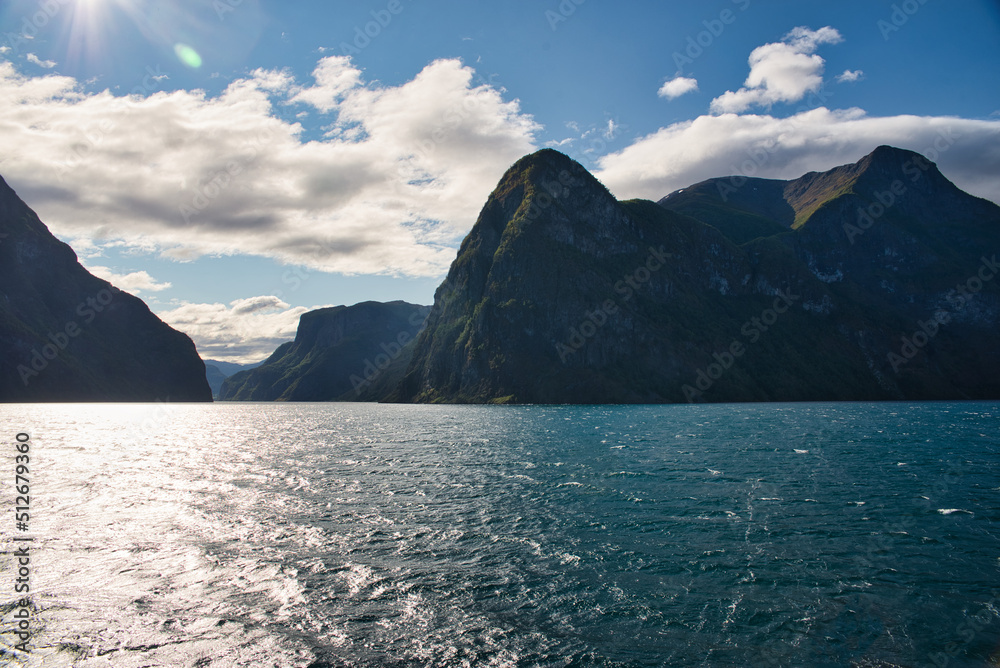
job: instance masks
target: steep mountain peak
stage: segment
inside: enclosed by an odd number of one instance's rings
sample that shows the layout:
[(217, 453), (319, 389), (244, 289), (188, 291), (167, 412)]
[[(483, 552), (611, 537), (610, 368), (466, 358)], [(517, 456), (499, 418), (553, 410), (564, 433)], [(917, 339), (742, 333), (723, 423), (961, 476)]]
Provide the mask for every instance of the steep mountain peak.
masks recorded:
[(922, 155), (917, 152), (888, 145), (880, 145), (869, 154), (860, 159), (856, 164), (860, 166), (866, 167), (881, 165), (899, 165), (908, 160), (918, 158), (926, 160)]
[(596, 257), (633, 247), (633, 242), (628, 240), (633, 223), (607, 188), (576, 161), (553, 149), (542, 149), (519, 160), (507, 170), (481, 211), (475, 224), (460, 246), (457, 258), (440, 290), (469, 290), (474, 302), (482, 298), (491, 272), (498, 265), (503, 272), (510, 272), (513, 266), (520, 266), (530, 254), (525, 251), (554, 243), (553, 253), (569, 248)]
[(939, 171), (936, 164), (917, 152), (885, 145), (881, 145), (853, 165), (844, 166), (853, 169), (858, 178), (874, 184), (885, 181), (890, 183), (896, 179), (910, 181), (916, 175), (932, 177), (932, 180), (940, 184), (947, 181)]
[(565, 154), (557, 150), (550, 148), (544, 148), (529, 154), (525, 155), (512, 165), (508, 170), (508, 172), (524, 171), (533, 166), (540, 166), (557, 169), (575, 169), (580, 164)]
[(614, 199), (606, 187), (602, 184), (579, 163), (563, 153), (550, 148), (545, 148), (523, 157), (512, 165), (501, 179), (491, 198), (506, 199), (512, 194), (523, 199), (539, 199), (544, 207), (549, 199), (565, 197), (567, 188), (591, 188), (609, 198)]
[(866, 196), (874, 192), (898, 190), (902, 192), (907, 184), (923, 181), (920, 191), (936, 196), (942, 193), (955, 194), (959, 190), (942, 175), (935, 164), (920, 154), (909, 150), (885, 145), (881, 145), (855, 163), (839, 166), (824, 172), (810, 172), (799, 178), (788, 182), (784, 190), (784, 198), (795, 211), (794, 228), (801, 227), (823, 206), (843, 195), (860, 193)]

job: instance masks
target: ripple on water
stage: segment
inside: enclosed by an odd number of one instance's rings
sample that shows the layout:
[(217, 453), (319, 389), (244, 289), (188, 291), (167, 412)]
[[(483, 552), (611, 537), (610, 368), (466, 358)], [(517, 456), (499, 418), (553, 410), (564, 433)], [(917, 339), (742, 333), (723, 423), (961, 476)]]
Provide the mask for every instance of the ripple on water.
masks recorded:
[(619, 407), (510, 407), (353, 405), (1, 406), (6, 423), (29, 429), (39, 451), (34, 486), (36, 658), (48, 665), (338, 665), (361, 666), (861, 665), (922, 664), (931, 653), (954, 642), (949, 666), (981, 665), (1000, 639), (990, 626), (968, 641), (955, 630), (970, 615), (995, 613), (1000, 537), (987, 528), (1000, 504), (1000, 449), (996, 405), (938, 403)]

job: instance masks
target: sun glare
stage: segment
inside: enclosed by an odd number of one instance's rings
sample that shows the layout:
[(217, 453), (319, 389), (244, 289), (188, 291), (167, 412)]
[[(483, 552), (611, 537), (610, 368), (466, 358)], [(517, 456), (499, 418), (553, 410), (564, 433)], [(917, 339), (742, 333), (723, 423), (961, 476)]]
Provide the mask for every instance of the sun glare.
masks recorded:
[(207, 32), (202, 22), (193, 13), (186, 11), (172, 3), (155, 2), (151, 0), (74, 0), (69, 27), (68, 42), (70, 57), (94, 61), (108, 55), (120, 42), (123, 36), (134, 30), (138, 31), (147, 42), (172, 51), (182, 64), (193, 69), (199, 69), (203, 63), (203, 56), (192, 44)]
[[(57, 49), (52, 58), (65, 64), (69, 71), (93, 73), (112, 79), (118, 74), (132, 71), (136, 57), (147, 63), (199, 71), (236, 66), (257, 44), (266, 21), (257, 0), (242, 0), (226, 5), (231, 11), (222, 22), (212, 0), (53, 0), (42, 4), (53, 8), (39, 13), (45, 25), (55, 34)], [(4, 0), (0, 0), (0, 20), (7, 12)]]

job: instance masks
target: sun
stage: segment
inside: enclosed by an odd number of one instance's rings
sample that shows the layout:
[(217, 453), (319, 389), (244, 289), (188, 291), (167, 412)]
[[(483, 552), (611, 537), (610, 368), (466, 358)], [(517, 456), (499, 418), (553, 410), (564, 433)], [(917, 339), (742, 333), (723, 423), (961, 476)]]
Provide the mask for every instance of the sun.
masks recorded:
[[(258, 0), (80, 0), (45, 0), (42, 4), (53, 12), (44, 16), (44, 23), (55, 35), (52, 41), (58, 50), (53, 59), (67, 66), (67, 70), (110, 79), (127, 73), (144, 70), (145, 65), (162, 66), (167, 71), (182, 69), (207, 74), (225, 67), (238, 66), (256, 46), (269, 20)], [(226, 7), (238, 9), (220, 16), (218, 6), (224, 1)], [(9, 0), (0, 0), (0, 19), (6, 13), (5, 4)]]
[(74, 0), (69, 4), (65, 5), (66, 19), (63, 23), (67, 32), (64, 36), (67, 49), (67, 56), (71, 62), (95, 63), (101, 61), (102, 57), (109, 55), (109, 48), (116, 22), (120, 19), (114, 15), (114, 7), (118, 4), (118, 0)]
[(137, 33), (151, 45), (172, 52), (179, 62), (193, 70), (202, 66), (202, 56), (192, 44), (196, 35), (202, 35), (204, 27), (192, 12), (184, 10), (180, 3), (157, 0), (73, 0), (65, 7), (69, 14), (68, 53), (71, 58), (85, 59), (91, 62), (109, 58), (112, 52), (120, 53), (122, 43), (131, 41), (127, 36)]

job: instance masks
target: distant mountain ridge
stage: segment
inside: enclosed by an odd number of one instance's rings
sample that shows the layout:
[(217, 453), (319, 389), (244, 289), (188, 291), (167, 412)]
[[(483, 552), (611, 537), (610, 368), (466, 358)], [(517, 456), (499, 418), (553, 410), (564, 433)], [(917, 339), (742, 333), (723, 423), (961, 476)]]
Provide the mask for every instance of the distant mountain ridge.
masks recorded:
[(257, 368), (236, 373), (223, 382), (219, 397), (223, 400), (264, 401), (343, 401), (376, 400), (394, 386), (408, 362), (411, 343), (423, 325), (430, 307), (396, 301), (388, 303), (365, 302), (351, 306), (340, 306), (312, 311), (301, 315), (295, 340), (282, 345)]
[(211, 359), (204, 359), (205, 365), (211, 365), (217, 368), (223, 374), (228, 377), (238, 372), (255, 368), (259, 366), (264, 361), (246, 364), (229, 362)]
[(204, 360), (206, 367), (206, 377), (213, 394), (213, 398), (218, 398), (223, 384), (227, 378), (238, 372), (255, 368), (264, 362), (259, 362), (251, 364), (243, 364), (207, 359)]
[(205, 377), (205, 368), (190, 338), (159, 320), (141, 300), (90, 274), (81, 266), (71, 248), (54, 237), (36, 215), (0, 177), (0, 400), (9, 402), (80, 401), (211, 401), (211, 392)]

